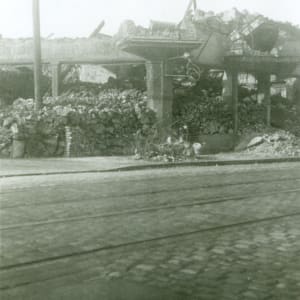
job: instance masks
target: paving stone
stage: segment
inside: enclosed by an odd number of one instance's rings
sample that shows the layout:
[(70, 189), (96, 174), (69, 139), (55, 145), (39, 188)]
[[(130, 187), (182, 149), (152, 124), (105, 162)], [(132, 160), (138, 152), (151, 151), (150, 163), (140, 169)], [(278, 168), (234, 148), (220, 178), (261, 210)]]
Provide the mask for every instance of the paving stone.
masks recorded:
[(141, 265), (137, 265), (136, 268), (144, 271), (151, 271), (156, 267), (151, 265), (147, 265), (139, 264)]
[[(37, 286), (41, 289), (53, 282), (62, 289), (73, 283), (79, 284), (104, 278), (113, 282), (121, 278), (138, 284), (169, 288), (173, 291), (193, 297), (192, 299), (219, 300), (267, 299), (294, 300), (300, 295), (299, 279), (300, 224), (299, 217), (291, 217), (260, 223), (202, 232), (170, 239), (130, 245), (47, 262), (10, 270), (0, 270), (0, 287), (7, 288), (6, 294), (21, 288)], [(182, 230), (190, 231), (225, 225), (229, 222), (245, 221), (254, 217), (261, 218), (296, 212), (300, 209), (299, 192), (290, 194), (255, 197), (249, 200), (180, 208), (171, 211), (160, 211), (98, 219), (92, 219), (65, 224), (61, 223), (24, 229), (8, 230), (1, 236), (3, 244), (1, 262), (2, 266), (27, 261), (33, 259), (42, 259), (56, 255), (91, 249), (176, 233)], [(40, 206), (31, 204), (25, 209), (16, 209), (14, 214), (8, 214), (6, 219), (1, 219), (1, 227), (18, 219), (20, 224), (28, 217), (29, 222), (33, 218), (45, 217), (47, 208), (51, 213), (50, 217), (57, 215), (65, 217), (84, 213), (115, 209), (129, 207), (140, 207), (146, 204), (172, 204), (178, 190), (170, 196), (166, 193), (156, 197), (139, 195), (123, 198), (100, 198), (89, 205), (88, 201), (64, 206), (60, 205)], [(221, 182), (228, 179), (245, 176), (242, 170), (237, 174), (207, 178), (202, 180)], [(130, 189), (143, 190), (154, 188), (154, 183), (145, 182), (142, 187), (132, 183)], [(21, 204), (21, 195), (14, 200), (11, 196), (4, 204)], [(91, 191), (88, 196), (98, 195), (96, 191), (103, 188), (90, 185)], [(217, 196), (222, 192), (233, 193), (226, 187), (215, 192)], [(201, 182), (202, 178), (195, 177), (193, 184)], [(71, 189), (70, 195), (77, 201), (74, 190)], [(262, 183), (256, 187), (262, 191), (264, 187)], [(50, 200), (45, 194), (41, 201)], [(174, 203), (185, 203), (183, 198)], [(244, 186), (249, 192), (253, 187)], [(138, 181), (138, 176), (133, 182)], [(14, 216), (9, 220), (8, 216)]]
[(183, 269), (179, 272), (181, 272), (188, 275), (195, 275), (198, 273), (194, 270), (188, 269)]

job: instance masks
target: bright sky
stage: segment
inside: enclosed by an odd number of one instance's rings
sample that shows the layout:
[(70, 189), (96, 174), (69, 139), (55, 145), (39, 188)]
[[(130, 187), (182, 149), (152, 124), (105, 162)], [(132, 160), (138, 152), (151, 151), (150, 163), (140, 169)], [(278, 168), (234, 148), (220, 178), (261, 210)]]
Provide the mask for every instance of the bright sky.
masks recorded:
[[(41, 12), (41, 35), (45, 37), (53, 33), (55, 37), (65, 37), (88, 36), (97, 26), (104, 19), (106, 24), (102, 31), (104, 33), (112, 34), (116, 33), (121, 22), (126, 19), (130, 19), (134, 20), (136, 24), (147, 26), (150, 20), (157, 20), (179, 22), (183, 16), (185, 10), (188, 4), (189, 0), (40, 0)], [(217, 12), (230, 9), (235, 7), (241, 10), (246, 9), (252, 12), (256, 12), (261, 13), (275, 20), (288, 21), (300, 25), (300, 0), (286, 0), (282, 1), (272, 0), (198, 0), (198, 7), (203, 10), (210, 10)], [(0, 0), (0, 33), (4, 37), (27, 37), (32, 35), (32, 0)]]

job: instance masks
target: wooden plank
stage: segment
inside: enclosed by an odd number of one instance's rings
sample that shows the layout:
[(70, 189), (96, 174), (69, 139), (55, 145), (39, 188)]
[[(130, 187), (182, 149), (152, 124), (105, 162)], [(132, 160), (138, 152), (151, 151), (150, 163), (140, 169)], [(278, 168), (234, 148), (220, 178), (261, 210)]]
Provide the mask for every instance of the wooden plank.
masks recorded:
[(102, 20), (95, 30), (90, 34), (89, 38), (97, 37), (97, 36), (100, 32), (104, 26), (105, 24), (104, 20)]

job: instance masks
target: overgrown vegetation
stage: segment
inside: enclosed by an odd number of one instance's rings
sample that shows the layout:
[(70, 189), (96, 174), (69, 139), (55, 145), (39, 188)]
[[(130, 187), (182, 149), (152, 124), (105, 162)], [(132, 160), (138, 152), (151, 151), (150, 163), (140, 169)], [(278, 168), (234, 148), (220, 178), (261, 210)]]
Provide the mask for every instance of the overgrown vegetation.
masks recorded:
[(132, 90), (122, 92), (115, 90), (109, 91), (100, 93), (98, 97), (88, 98), (78, 98), (62, 97), (55, 99), (51, 98), (45, 99), (43, 108), (39, 111), (35, 112), (33, 109), (33, 101), (21, 99), (15, 101), (13, 105), (1, 111), (0, 116), (1, 133), (10, 132), (10, 135), (4, 134), (0, 134), (0, 148), (4, 154), (9, 155), (11, 150), (12, 139), (24, 141), (26, 146), (24, 155), (28, 157), (50, 156), (63, 155), (66, 146), (65, 131), (66, 127), (70, 127), (75, 134), (73, 138), (69, 140), (73, 154), (84, 155), (102, 155), (121, 154), (133, 152), (136, 146), (136, 136), (147, 136), (149, 131), (153, 130), (155, 122), (155, 113), (147, 107), (145, 95), (138, 91)]
[[(233, 117), (231, 104), (223, 100), (221, 95), (222, 91), (222, 82), (221, 78), (211, 78), (207, 75), (200, 79), (196, 86), (185, 89), (182, 93), (175, 95), (174, 108), (174, 128), (180, 128), (186, 125), (189, 131), (190, 140), (197, 140), (198, 135), (225, 134), (229, 134), (233, 133)], [(266, 107), (264, 103), (258, 104), (255, 91), (239, 87), (239, 129), (241, 133), (247, 128), (257, 129), (265, 126), (266, 114)]]

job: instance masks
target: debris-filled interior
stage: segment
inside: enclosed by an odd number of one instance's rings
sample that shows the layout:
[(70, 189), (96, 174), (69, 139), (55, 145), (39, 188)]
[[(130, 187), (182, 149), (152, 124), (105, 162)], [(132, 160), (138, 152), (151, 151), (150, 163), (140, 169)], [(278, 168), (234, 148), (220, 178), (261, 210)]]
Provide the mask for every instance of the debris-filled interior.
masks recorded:
[[(261, 15), (235, 9), (217, 14), (202, 11), (190, 4), (182, 19), (178, 24), (156, 21), (152, 21), (148, 28), (135, 25), (133, 21), (126, 21), (121, 24), (119, 32), (112, 37), (99, 34), (97, 29), (90, 38), (102, 40), (116, 47), (134, 61), (127, 63), (86, 64), (82, 63), (61, 63), (59, 77), (59, 88), (53, 84), (53, 75), (51, 65), (45, 65), (43, 71), (43, 92), (45, 99), (51, 99), (51, 94), (68, 100), (53, 100), (52, 110), (55, 106), (66, 106), (71, 109), (67, 112), (80, 118), (80, 108), (76, 103), (81, 103), (85, 112), (94, 105), (103, 109), (101, 97), (110, 98), (112, 94), (121, 99), (122, 93), (128, 91), (134, 95), (139, 95), (135, 105), (143, 101), (147, 102), (149, 111), (156, 113), (156, 121), (146, 121), (140, 126), (127, 121), (133, 128), (124, 136), (119, 132), (116, 137), (114, 129), (104, 136), (100, 129), (89, 139), (104, 144), (97, 149), (84, 139), (87, 135), (82, 122), (69, 123), (60, 119), (67, 116), (53, 116), (53, 123), (60, 123), (61, 127), (58, 132), (43, 133), (43, 140), (52, 140), (55, 150), (44, 153), (32, 153), (25, 147), (22, 155), (33, 156), (65, 155), (64, 149), (68, 143), (65, 139), (57, 138), (64, 132), (74, 132), (73, 144), (89, 144), (91, 148), (80, 146), (76, 147), (76, 155), (92, 155), (136, 153), (137, 157), (141, 154), (151, 157), (169, 156), (168, 160), (197, 157), (199, 153), (214, 153), (222, 151), (242, 151), (249, 154), (267, 154), (294, 156), (299, 154), (300, 118), (300, 29), (292, 24), (273, 21)], [(13, 101), (18, 98), (33, 98), (33, 90), (23, 88), (32, 85), (32, 68), (28, 66), (14, 67), (6, 65), (1, 68), (0, 98), (2, 109), (0, 123), (1, 127), (0, 150), (2, 156), (11, 156), (13, 151), (13, 141), (17, 140), (15, 130), (20, 132), (22, 127), (31, 129), (23, 137), (34, 136), (32, 126), (27, 126), (30, 121), (37, 117), (36, 123), (43, 122), (44, 115), (37, 116), (33, 113), (20, 113), (14, 109)], [(251, 144), (252, 140), (243, 149), (238, 146), (245, 137), (251, 137), (260, 143)], [(113, 144), (118, 145), (111, 154), (107, 149)], [(211, 143), (209, 136), (215, 136), (219, 143)], [(201, 144), (201, 150), (194, 151), (195, 144)], [(106, 110), (124, 109), (122, 105)], [(91, 111), (80, 119), (89, 119)], [(133, 145), (125, 148), (126, 140)], [(135, 112), (130, 118), (139, 118)], [(136, 143), (137, 136), (144, 141)], [(128, 106), (133, 105), (130, 99)], [(92, 98), (99, 100), (85, 100)], [(144, 149), (140, 148), (144, 142)]]

